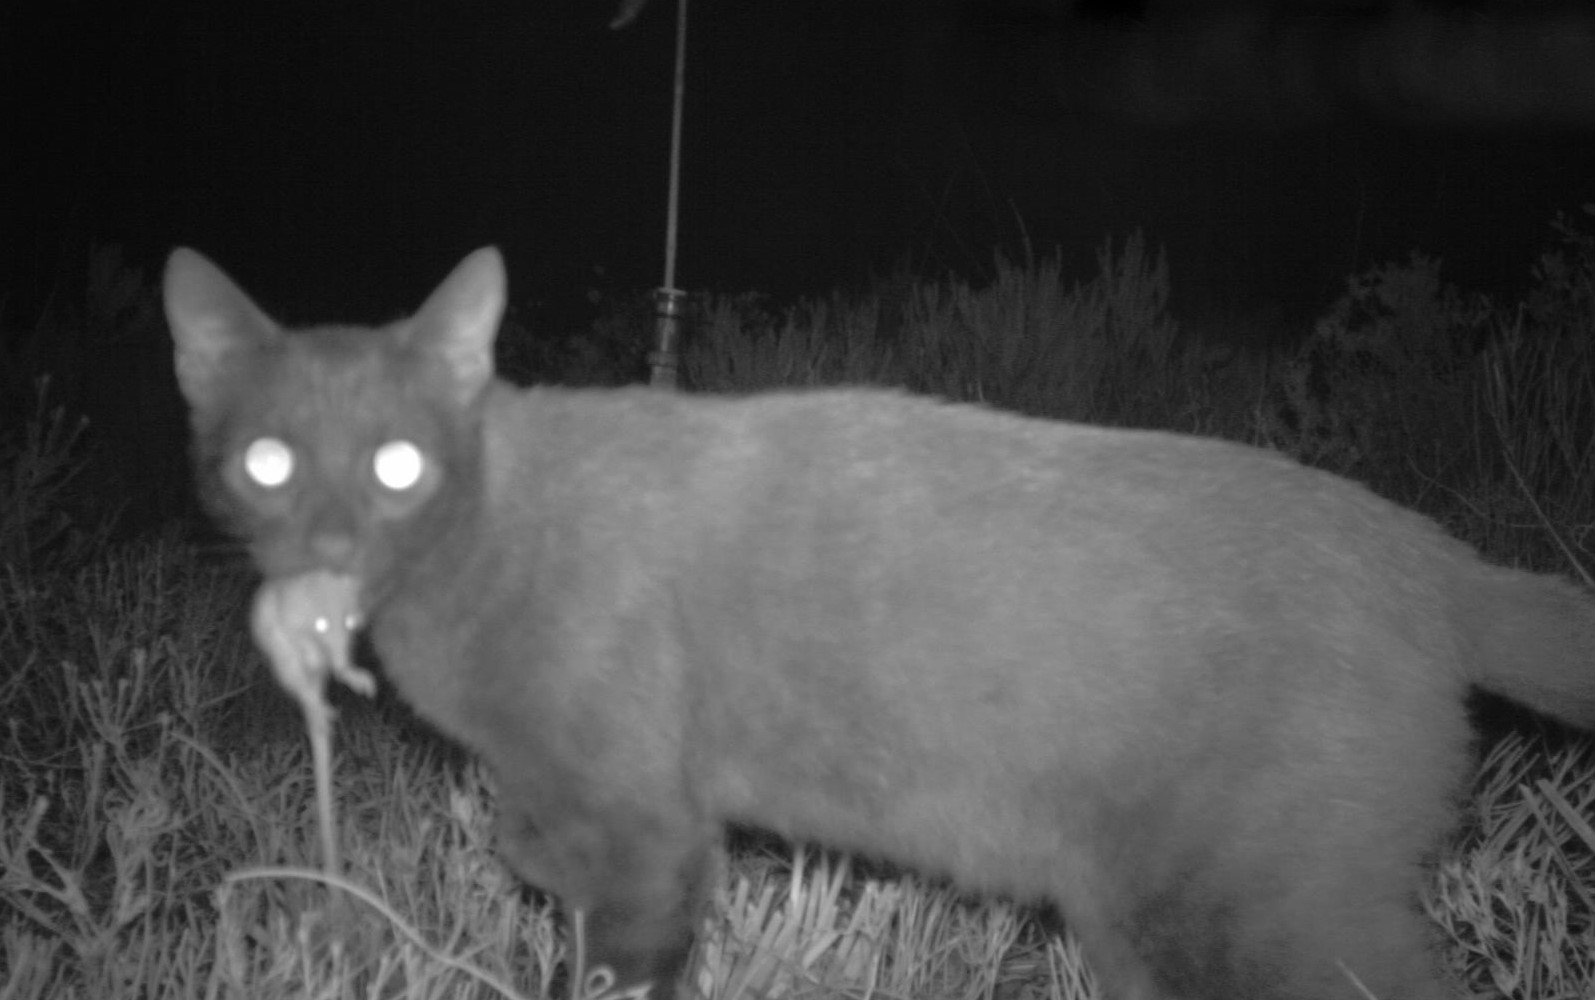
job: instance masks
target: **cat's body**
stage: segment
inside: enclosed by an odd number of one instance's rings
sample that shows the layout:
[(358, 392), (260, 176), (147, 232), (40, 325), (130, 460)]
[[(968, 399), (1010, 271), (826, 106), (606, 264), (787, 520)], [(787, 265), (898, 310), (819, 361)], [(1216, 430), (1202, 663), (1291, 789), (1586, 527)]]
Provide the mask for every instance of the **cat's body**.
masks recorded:
[[(1462, 697), (1475, 682), (1579, 725), (1595, 726), (1595, 603), (1567, 582), (1489, 566), (1430, 522), (1343, 480), (1260, 450), (1181, 436), (1098, 430), (860, 389), (715, 400), (641, 391), (516, 390), (492, 380), (489, 353), (504, 290), (496, 254), (470, 257), (412, 320), (378, 331), (327, 331), (284, 338), (208, 263), (180, 251), (168, 269), (167, 301), (194, 420), (201, 480), (271, 575), (326, 568), (360, 577), (379, 655), (402, 696), (493, 765), (501, 788), (502, 846), (519, 873), (587, 912), (590, 952), (627, 982), (671, 979), (684, 961), (714, 846), (725, 822), (750, 824), (950, 875), (967, 888), (1057, 902), (1111, 997), (1128, 1000), (1361, 997), (1346, 970), (1384, 1000), (1446, 999), (1417, 903), (1423, 863), (1451, 826), (1471, 757)], [(299, 481), (269, 490), (240, 479), (239, 449), (261, 435), (286, 440), (304, 455)], [(438, 462), (420, 488), (388, 491), (367, 470), (375, 449), (402, 436)]]

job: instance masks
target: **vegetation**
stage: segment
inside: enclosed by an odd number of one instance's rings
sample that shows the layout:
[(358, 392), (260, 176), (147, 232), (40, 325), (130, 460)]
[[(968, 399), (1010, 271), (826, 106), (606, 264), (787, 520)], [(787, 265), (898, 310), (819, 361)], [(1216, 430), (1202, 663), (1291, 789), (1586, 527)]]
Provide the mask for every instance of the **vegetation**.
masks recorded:
[[(340, 702), (337, 778), (347, 897), (317, 875), (310, 767), (296, 706), (275, 689), (248, 642), (244, 619), (251, 579), (170, 530), (123, 542), (94, 508), (85, 431), (36, 384), (32, 417), (0, 449), (0, 998), (565, 997), (574, 993), (564, 960), (572, 946), (552, 903), (517, 885), (490, 849), (491, 790), (482, 772), (390, 703)], [(1222, 435), (1281, 449), (1361, 480), (1436, 517), (1501, 560), (1576, 571), (1595, 520), (1595, 234), (1558, 218), (1556, 243), (1535, 266), (1523, 301), (1495, 304), (1444, 285), (1437, 262), (1420, 257), (1355, 276), (1319, 323), (1265, 352), (1181, 328), (1167, 313), (1169, 269), (1138, 235), (1102, 250), (1095, 278), (1070, 284), (1055, 257), (1018, 265), (998, 257), (990, 284), (895, 279), (870, 292), (773, 308), (753, 296), (703, 299), (683, 372), (696, 390), (749, 391), (785, 384), (877, 382), (1056, 417)], [(740, 838), (703, 936), (695, 980), (707, 997), (1085, 998), (1095, 994), (1074, 944), (1052, 924), (1001, 901), (969, 900), (901, 873), (855, 872), (849, 860)], [(1480, 770), (1468, 825), (1439, 861), (1428, 904), (1456, 975), (1479, 995), (1534, 999), (1595, 996), (1595, 754), (1588, 740), (1513, 731), (1494, 744)], [(593, 366), (646, 336), (612, 317), (555, 352), (532, 350), (512, 323), (504, 336), (515, 356), (580, 359), (582, 381), (607, 381)], [(138, 316), (148, 294), (111, 275), (98, 279), (116, 298), (84, 308), (84, 315)]]

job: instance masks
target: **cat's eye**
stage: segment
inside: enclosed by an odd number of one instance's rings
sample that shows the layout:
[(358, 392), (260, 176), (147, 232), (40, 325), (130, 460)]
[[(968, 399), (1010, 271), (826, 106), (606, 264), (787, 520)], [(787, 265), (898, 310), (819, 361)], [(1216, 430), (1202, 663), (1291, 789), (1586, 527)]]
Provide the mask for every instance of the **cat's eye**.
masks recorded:
[(275, 438), (266, 437), (254, 440), (246, 448), (243, 455), (243, 467), (250, 480), (261, 487), (273, 489), (283, 485), (293, 476), (295, 463), (293, 451), (287, 443)]
[(415, 487), (422, 477), (425, 465), (425, 458), (418, 447), (409, 441), (397, 440), (384, 444), (377, 449), (373, 457), (373, 472), (378, 482), (389, 490), (405, 491)]

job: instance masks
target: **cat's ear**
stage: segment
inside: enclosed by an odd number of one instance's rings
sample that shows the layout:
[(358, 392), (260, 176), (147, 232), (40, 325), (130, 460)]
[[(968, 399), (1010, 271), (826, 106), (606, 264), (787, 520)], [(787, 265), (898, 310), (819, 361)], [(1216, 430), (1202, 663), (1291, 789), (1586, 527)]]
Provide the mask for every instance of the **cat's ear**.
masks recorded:
[(467, 256), (425, 302), (412, 321), (421, 349), (435, 352), (443, 361), (453, 380), (456, 400), (463, 405), (473, 401), (487, 385), (494, 373), (493, 345), (505, 306), (506, 280), (503, 259), (495, 247), (484, 247)]
[(169, 257), (163, 283), (164, 305), (175, 348), (175, 365), (179, 386), (192, 407), (203, 409), (211, 407), (223, 389), (223, 376), (238, 353), (253, 350), (276, 341), (283, 333), (219, 268), (194, 250), (178, 247)]

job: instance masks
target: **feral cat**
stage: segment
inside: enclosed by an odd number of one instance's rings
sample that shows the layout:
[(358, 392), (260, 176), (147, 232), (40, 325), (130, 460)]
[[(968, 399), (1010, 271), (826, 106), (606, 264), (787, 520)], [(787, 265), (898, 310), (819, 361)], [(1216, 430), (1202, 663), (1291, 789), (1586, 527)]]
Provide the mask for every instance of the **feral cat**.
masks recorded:
[(1579, 726), (1595, 726), (1595, 602), (1567, 581), (1491, 566), (1435, 525), (1347, 481), (1262, 450), (1185, 436), (1088, 428), (861, 388), (719, 399), (641, 390), (516, 389), (495, 378), (491, 350), (506, 296), (502, 261), (491, 248), (469, 256), (412, 318), (384, 327), (282, 331), (214, 266), (187, 249), (172, 254), (164, 286), (181, 387), (191, 406), (198, 479), (211, 508), (243, 538), (268, 578), (326, 570), (355, 580), (387, 676), (414, 708), (489, 762), (501, 789), (501, 847), (519, 874), (587, 913), (590, 953), (627, 983), (669, 989), (687, 957), (717, 839), (730, 821), (895, 860), (982, 891), (1055, 902), (1079, 936), (1107, 995), (1122, 1000), (1364, 997), (1351, 976), (1384, 1000), (1448, 998), (1417, 903), (1424, 862), (1451, 826), (1471, 758), (1463, 695), (1476, 683)]

